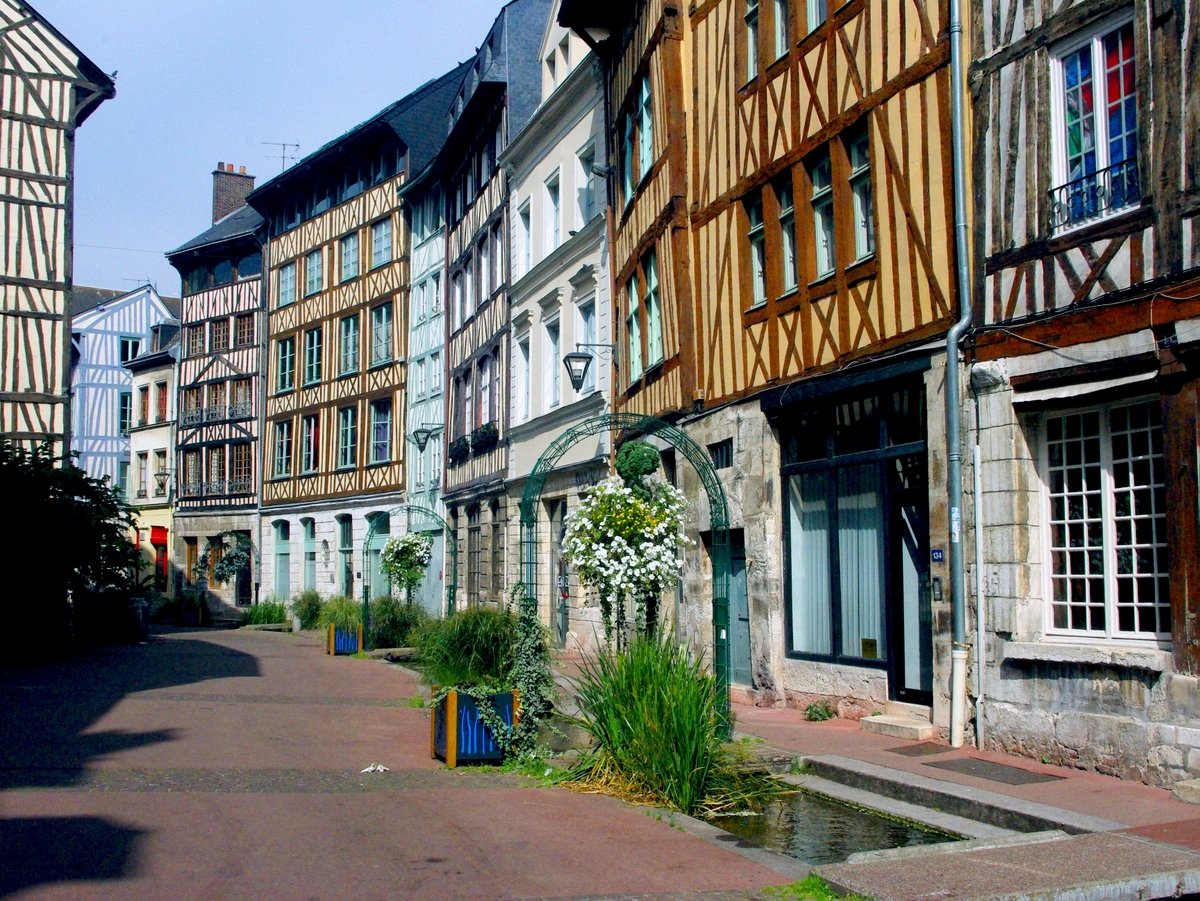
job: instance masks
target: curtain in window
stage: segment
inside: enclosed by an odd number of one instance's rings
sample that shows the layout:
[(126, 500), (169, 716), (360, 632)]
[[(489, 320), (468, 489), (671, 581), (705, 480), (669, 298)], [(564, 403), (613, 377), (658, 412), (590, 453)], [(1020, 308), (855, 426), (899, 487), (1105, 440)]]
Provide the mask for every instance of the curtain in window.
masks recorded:
[(881, 568), (883, 531), (883, 518), (880, 469), (877, 464), (839, 468), (837, 476), (839, 564), (841, 587), (842, 651), (843, 655), (885, 660), (886, 652), (883, 639), (882, 602), (883, 589)]
[(792, 475), (789, 480), (790, 558), (792, 593), (792, 648), (797, 651), (828, 655), (831, 651), (831, 587), (829, 567), (829, 546), (828, 471)]

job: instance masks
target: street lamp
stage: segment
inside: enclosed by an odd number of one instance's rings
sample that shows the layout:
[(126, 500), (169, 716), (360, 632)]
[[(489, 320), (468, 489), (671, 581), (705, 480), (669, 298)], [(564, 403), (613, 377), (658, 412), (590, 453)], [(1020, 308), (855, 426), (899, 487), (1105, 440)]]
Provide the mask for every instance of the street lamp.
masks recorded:
[(432, 430), (423, 426), (412, 431), (412, 437), (420, 452), (424, 452), (432, 434)]
[(170, 477), (169, 471), (165, 469), (160, 469), (153, 475), (158, 489), (158, 496), (166, 495), (166, 486)]
[(564, 355), (563, 363), (567, 370), (572, 387), (577, 392), (581, 391), (593, 358), (591, 353), (580, 351), (579, 348), (590, 347), (611, 351), (614, 365), (617, 359), (617, 344), (581, 343), (576, 343), (576, 351)]

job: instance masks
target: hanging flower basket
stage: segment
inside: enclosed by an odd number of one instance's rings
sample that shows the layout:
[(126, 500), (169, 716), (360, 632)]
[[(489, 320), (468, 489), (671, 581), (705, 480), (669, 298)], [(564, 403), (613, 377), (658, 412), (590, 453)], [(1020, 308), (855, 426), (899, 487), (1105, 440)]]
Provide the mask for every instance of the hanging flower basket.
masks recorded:
[(479, 454), (489, 451), (498, 444), (499, 436), (498, 426), (496, 422), (489, 422), (474, 430), (470, 437), (471, 449), (474, 454)]
[(489, 762), (503, 761), (505, 755), (502, 744), (496, 738), (480, 711), (481, 704), (487, 704), (510, 731), (519, 720), (520, 714), (519, 692), (515, 690), (490, 694), (478, 699), (463, 691), (452, 689), (446, 692), (443, 699), (435, 705), (431, 719), (431, 758), (443, 760), (450, 769), (462, 763)]
[(450, 443), (447, 449), (447, 455), (449, 460), (452, 465), (459, 465), (467, 460), (470, 455), (471, 447), (470, 440), (467, 436), (463, 436)]

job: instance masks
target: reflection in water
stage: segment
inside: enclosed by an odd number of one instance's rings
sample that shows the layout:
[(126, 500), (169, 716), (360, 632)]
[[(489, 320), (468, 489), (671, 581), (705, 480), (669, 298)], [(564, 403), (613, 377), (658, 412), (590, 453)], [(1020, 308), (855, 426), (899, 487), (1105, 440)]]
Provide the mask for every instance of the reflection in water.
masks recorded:
[(956, 837), (907, 823), (893, 820), (805, 793), (800, 793), (767, 808), (762, 816), (731, 816), (713, 818), (712, 823), (740, 838), (752, 841), (772, 850), (786, 854), (812, 865), (840, 862), (857, 852), (953, 841)]

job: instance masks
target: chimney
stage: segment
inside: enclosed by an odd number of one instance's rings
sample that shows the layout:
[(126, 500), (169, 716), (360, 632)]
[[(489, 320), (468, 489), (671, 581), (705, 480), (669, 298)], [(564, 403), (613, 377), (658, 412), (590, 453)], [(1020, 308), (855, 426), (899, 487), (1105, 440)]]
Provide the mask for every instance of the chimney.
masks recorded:
[(216, 169), (213, 173), (213, 224), (244, 205), (246, 196), (253, 190), (255, 180), (253, 176), (246, 174), (245, 166), (240, 167), (239, 171), (235, 172), (235, 166), (231, 163), (227, 165), (223, 162), (218, 162)]

